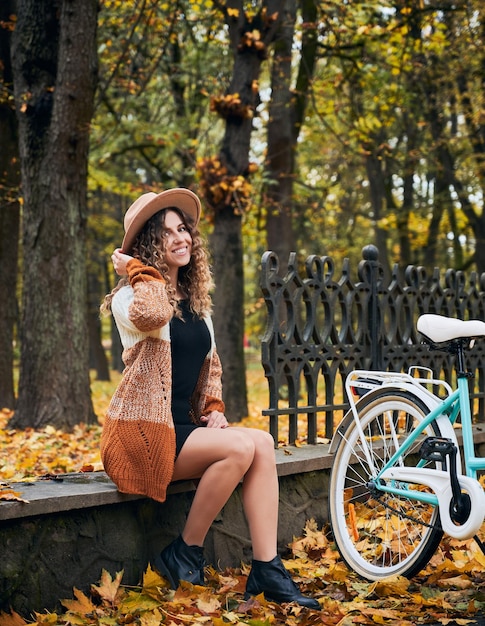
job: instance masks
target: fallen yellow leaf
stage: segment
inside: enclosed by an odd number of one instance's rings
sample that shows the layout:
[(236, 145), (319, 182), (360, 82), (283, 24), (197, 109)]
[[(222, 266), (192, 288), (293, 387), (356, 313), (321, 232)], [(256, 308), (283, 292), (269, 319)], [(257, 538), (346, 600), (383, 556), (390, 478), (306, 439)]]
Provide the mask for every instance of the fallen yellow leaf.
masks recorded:
[(61, 604), (66, 608), (72, 613), (76, 613), (84, 616), (94, 611), (96, 607), (91, 601), (83, 592), (76, 588), (73, 590), (76, 600), (61, 600)]
[(21, 492), (18, 492), (11, 489), (4, 489), (0, 490), (0, 500), (9, 501), (16, 501), (26, 503), (30, 502), (29, 501), (21, 497)]
[(112, 578), (110, 573), (103, 569), (99, 586), (91, 585), (92, 591), (100, 597), (102, 601), (112, 604), (115, 604), (123, 575), (124, 571), (117, 572), (114, 581)]

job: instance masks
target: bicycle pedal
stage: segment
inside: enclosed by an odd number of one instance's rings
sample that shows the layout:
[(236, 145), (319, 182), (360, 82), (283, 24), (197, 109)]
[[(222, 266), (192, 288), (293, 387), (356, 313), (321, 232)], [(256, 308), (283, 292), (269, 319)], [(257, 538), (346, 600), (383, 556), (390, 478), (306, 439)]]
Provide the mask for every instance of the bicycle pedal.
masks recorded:
[(456, 453), (456, 447), (452, 440), (448, 438), (436, 437), (427, 437), (422, 444), (419, 452), (420, 458), (424, 460), (445, 462), (447, 456)]

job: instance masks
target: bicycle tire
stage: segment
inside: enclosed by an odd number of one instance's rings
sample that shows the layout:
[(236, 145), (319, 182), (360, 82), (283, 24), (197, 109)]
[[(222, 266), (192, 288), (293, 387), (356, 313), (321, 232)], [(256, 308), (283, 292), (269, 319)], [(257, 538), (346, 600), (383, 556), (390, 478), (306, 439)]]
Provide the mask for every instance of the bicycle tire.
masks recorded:
[[(336, 452), (329, 482), (329, 516), (335, 542), (342, 558), (349, 568), (364, 578), (374, 581), (390, 576), (399, 575), (411, 578), (425, 567), (436, 550), (444, 533), (441, 529), (438, 507), (394, 495), (372, 491), (372, 474), (363, 452), (362, 442), (353, 418), (343, 435)], [(406, 390), (396, 389), (378, 389), (364, 396), (358, 403), (360, 422), (375, 465), (379, 470), (395, 451), (395, 443), (390, 437), (391, 423), (400, 442), (429, 411), (424, 402)], [(401, 460), (406, 465), (416, 465), (420, 456), (416, 453), (422, 441), (418, 440)], [(425, 436), (442, 436), (438, 424), (435, 420), (428, 426)], [(440, 464), (427, 462), (427, 466), (442, 468)], [(420, 489), (430, 490), (419, 485)]]

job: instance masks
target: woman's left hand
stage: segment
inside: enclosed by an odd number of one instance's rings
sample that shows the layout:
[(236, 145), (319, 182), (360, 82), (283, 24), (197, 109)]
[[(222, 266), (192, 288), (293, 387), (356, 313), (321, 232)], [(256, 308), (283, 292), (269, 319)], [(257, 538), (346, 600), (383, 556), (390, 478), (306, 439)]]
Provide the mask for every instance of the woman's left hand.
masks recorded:
[(229, 425), (227, 419), (223, 413), (214, 410), (207, 415), (200, 418), (201, 422), (205, 424), (207, 428), (225, 428)]

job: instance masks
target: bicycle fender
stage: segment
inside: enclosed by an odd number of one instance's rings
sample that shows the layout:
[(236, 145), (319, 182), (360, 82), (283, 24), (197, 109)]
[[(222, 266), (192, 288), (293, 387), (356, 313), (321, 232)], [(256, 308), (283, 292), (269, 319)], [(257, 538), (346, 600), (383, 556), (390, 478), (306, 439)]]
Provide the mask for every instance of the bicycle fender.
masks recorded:
[[(432, 489), (438, 499), (441, 524), (443, 530), (450, 536), (457, 539), (468, 539), (474, 536), (481, 527), (485, 516), (485, 495), (483, 489), (478, 481), (470, 477), (459, 475), (458, 480), (462, 488), (470, 497), (471, 509), (468, 519), (460, 525), (455, 524), (451, 518), (450, 513), (451, 502), (453, 497), (449, 474), (445, 471), (427, 468), (405, 467), (393, 467), (384, 471), (380, 477), (387, 481), (407, 482), (425, 485)], [(393, 486), (383, 485), (382, 490), (393, 493)], [(402, 492), (401, 487), (395, 492)]]

